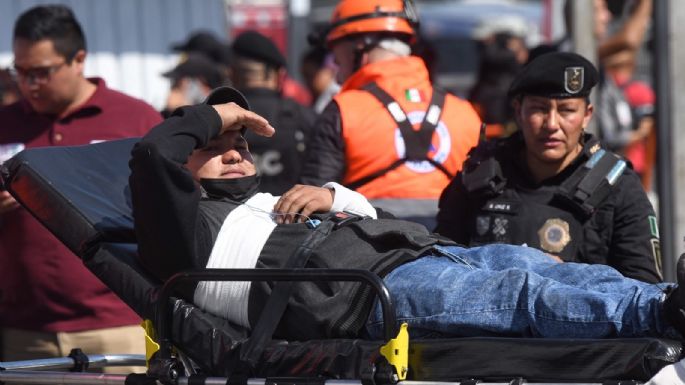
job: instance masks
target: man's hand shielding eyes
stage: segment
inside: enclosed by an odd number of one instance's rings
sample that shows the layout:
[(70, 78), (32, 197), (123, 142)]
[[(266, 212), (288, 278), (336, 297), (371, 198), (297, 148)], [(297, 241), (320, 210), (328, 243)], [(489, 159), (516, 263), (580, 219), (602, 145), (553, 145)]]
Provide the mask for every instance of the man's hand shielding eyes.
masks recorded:
[(231, 102), (232, 103), (213, 105), (214, 108), (220, 116), (222, 120), (222, 127), (220, 133), (221, 134), (228, 131), (239, 131), (243, 126), (259, 135), (269, 137), (275, 133), (275, 129), (271, 126), (267, 120), (261, 116), (253, 112), (244, 109), (235, 103)]

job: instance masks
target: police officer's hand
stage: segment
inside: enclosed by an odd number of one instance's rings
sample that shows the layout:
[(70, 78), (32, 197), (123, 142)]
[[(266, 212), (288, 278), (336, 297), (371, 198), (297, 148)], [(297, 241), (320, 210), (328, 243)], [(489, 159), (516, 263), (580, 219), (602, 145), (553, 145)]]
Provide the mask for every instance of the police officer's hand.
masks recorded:
[(243, 126), (260, 135), (270, 137), (275, 133), (275, 129), (271, 126), (267, 120), (261, 116), (253, 112), (244, 109), (235, 103), (231, 102), (231, 103), (212, 105), (222, 119), (222, 125), (220, 133), (221, 134), (228, 131), (239, 131)]
[(315, 212), (328, 212), (332, 208), (335, 191), (331, 189), (313, 186), (303, 185), (295, 185), (295, 186), (281, 196), (281, 197), (274, 207), (274, 213), (276, 213), (276, 223), (283, 224), (301, 222), (306, 221), (311, 214)]
[(10, 211), (16, 209), (20, 206), (12, 196), (6, 191), (0, 191), (0, 215)]

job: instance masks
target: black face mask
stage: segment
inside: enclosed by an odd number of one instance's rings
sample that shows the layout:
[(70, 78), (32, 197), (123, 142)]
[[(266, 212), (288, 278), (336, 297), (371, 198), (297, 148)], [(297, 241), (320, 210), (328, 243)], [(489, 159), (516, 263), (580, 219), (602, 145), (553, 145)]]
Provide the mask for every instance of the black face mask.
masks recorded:
[(218, 199), (227, 199), (231, 201), (243, 203), (246, 201), (258, 192), (259, 184), (260, 179), (258, 175), (253, 175), (239, 178), (227, 179), (201, 179), (200, 182), (202, 188), (209, 198)]

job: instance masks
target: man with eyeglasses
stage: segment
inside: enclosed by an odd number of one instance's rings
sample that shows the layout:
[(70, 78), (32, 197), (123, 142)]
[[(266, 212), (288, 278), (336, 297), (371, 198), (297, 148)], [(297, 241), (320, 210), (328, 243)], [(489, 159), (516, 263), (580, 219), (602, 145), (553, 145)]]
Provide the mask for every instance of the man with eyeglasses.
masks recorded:
[[(10, 197), (6, 191), (0, 191), (0, 325), (2, 332), (2, 360), (15, 360), (65, 356), (74, 347), (79, 347), (89, 354), (112, 352), (143, 353), (145, 347), (138, 317), (110, 291), (84, 268), (81, 262)], [(14, 27), (13, 43), (14, 59), (13, 72), (23, 98), (19, 101), (0, 109), (0, 164), (25, 147), (76, 145), (142, 135), (161, 120), (159, 113), (146, 103), (108, 88), (102, 79), (84, 77), (86, 44), (80, 25), (69, 8), (59, 5), (35, 6), (19, 16)]]

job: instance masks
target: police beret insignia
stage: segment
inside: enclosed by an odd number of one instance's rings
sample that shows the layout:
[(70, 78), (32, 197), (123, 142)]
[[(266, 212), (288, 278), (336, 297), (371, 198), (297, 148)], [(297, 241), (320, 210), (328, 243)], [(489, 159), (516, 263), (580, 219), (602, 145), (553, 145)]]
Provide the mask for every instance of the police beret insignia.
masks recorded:
[(584, 83), (584, 67), (567, 67), (564, 72), (564, 87), (567, 92), (571, 94), (576, 94), (582, 90)]
[(532, 95), (555, 99), (585, 97), (589, 95), (593, 87), (598, 83), (599, 75), (594, 65), (581, 55), (568, 52), (553, 52), (539, 56), (526, 65), (517, 75), (512, 82), (508, 92), (509, 98), (521, 95)]

